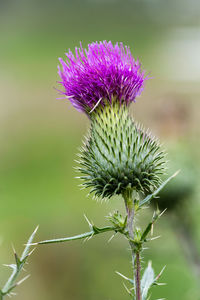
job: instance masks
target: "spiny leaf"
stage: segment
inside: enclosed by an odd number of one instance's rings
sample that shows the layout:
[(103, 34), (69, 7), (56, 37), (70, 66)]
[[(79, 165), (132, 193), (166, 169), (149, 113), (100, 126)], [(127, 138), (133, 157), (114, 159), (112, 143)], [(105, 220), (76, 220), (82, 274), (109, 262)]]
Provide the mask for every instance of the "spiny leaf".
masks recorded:
[(30, 253), (29, 254), (30, 246), (32, 242), (39, 227), (38, 225), (30, 237), (27, 243), (23, 252), (20, 260), (23, 261), (28, 257)]
[(152, 231), (152, 235), (153, 233), (153, 226), (156, 221), (165, 213), (166, 209), (164, 211), (160, 213), (160, 211), (158, 210), (155, 212), (154, 213), (151, 221), (147, 226), (145, 230), (143, 232), (141, 237), (141, 241), (146, 241), (146, 239), (150, 231)]
[(151, 286), (153, 285), (154, 281), (154, 271), (152, 267), (151, 262), (149, 262), (148, 266), (145, 270), (141, 281), (142, 300), (146, 300), (148, 295), (148, 292)]
[(27, 243), (20, 259), (19, 258), (17, 255), (15, 249), (14, 252), (15, 260), (16, 264), (8, 265), (12, 268), (12, 272), (10, 276), (4, 286), (0, 292), (0, 300), (3, 300), (4, 296), (9, 295), (10, 295), (12, 290), (21, 283), (28, 277), (26, 276), (25, 278), (20, 281), (16, 283), (17, 278), (23, 268), (24, 265), (27, 259), (31, 254), (34, 251), (30, 251), (31, 244), (38, 228), (38, 226), (34, 231), (30, 237), (28, 241), (28, 245)]
[(165, 284), (160, 284), (157, 282), (160, 278), (165, 268), (165, 267), (163, 268), (159, 274), (155, 277), (153, 268), (152, 267), (151, 260), (148, 264), (148, 265), (144, 272), (141, 282), (142, 300), (148, 300), (151, 298), (147, 298), (149, 293), (150, 288), (154, 285), (163, 285)]

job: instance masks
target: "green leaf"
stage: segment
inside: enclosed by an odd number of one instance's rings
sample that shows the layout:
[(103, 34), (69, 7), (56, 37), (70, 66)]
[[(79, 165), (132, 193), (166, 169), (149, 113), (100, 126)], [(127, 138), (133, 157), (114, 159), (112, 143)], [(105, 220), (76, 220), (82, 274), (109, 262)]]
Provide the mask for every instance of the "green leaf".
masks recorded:
[(144, 199), (141, 201), (140, 202), (139, 207), (141, 207), (145, 204), (149, 202), (158, 195), (161, 190), (165, 187), (165, 185), (175, 177), (176, 177), (179, 172), (180, 171), (176, 171), (176, 172), (161, 184), (158, 189), (156, 189), (153, 193), (149, 195)]
[(141, 237), (141, 241), (148, 241), (146, 240), (147, 236), (152, 229), (152, 227), (159, 218), (165, 213), (166, 209), (164, 211), (160, 213), (160, 211), (158, 210), (154, 212), (151, 222), (148, 224), (146, 228), (143, 232)]
[(141, 281), (142, 300), (147, 300), (148, 292), (150, 288), (154, 283), (155, 280), (154, 275), (154, 270), (153, 270), (151, 262), (150, 263), (149, 261), (148, 266), (145, 270)]

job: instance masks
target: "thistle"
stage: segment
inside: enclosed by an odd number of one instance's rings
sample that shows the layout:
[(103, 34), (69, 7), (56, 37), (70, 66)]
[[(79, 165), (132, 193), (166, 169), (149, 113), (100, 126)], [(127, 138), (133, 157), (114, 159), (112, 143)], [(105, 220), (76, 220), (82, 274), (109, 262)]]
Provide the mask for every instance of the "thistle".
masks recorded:
[(148, 193), (153, 191), (161, 182), (158, 176), (163, 172), (163, 153), (160, 149), (159, 143), (140, 127), (129, 115), (128, 108), (130, 103), (135, 101), (136, 96), (140, 94), (143, 88), (146, 79), (145, 74), (141, 69), (140, 63), (133, 58), (128, 47), (124, 47), (122, 43), (113, 46), (111, 42), (105, 42), (95, 43), (88, 46), (88, 50), (82, 48), (76, 49), (76, 57), (70, 51), (66, 55), (68, 59), (65, 63), (61, 58), (60, 60), (63, 70), (59, 70), (59, 74), (62, 80), (60, 83), (64, 86), (64, 93), (76, 108), (83, 111), (90, 117), (91, 123), (91, 129), (88, 137), (80, 155), (80, 162), (81, 166), (79, 169), (82, 173), (81, 179), (85, 181), (83, 185), (91, 188), (95, 195), (102, 198), (124, 193), (127, 187), (138, 192)]
[(101, 233), (110, 232), (119, 233), (127, 239), (131, 249), (133, 268), (133, 279), (117, 273), (131, 284), (131, 288), (125, 288), (134, 300), (149, 300), (149, 290), (153, 285), (157, 285), (162, 271), (158, 276), (154, 276), (154, 272), (150, 263), (141, 277), (141, 253), (144, 249), (144, 244), (150, 240), (149, 235), (155, 223), (162, 215), (158, 209), (154, 214), (152, 218), (144, 229), (137, 229), (135, 216), (139, 210), (153, 199), (176, 174), (173, 175), (162, 183), (159, 176), (164, 173), (164, 154), (160, 147), (159, 142), (133, 120), (129, 113), (129, 106), (143, 90), (146, 78), (139, 61), (134, 59), (128, 47), (124, 47), (122, 43), (114, 45), (110, 42), (91, 43), (87, 49), (80, 48), (75, 50), (75, 57), (70, 50), (66, 55), (68, 60), (64, 61), (60, 59), (61, 67), (58, 72), (61, 78), (60, 84), (65, 88), (61, 93), (69, 100), (76, 109), (85, 113), (90, 119), (91, 127), (87, 138), (80, 154), (80, 165), (78, 169), (82, 173), (81, 178), (85, 187), (89, 187), (98, 198), (109, 198), (115, 195), (122, 195), (125, 204), (126, 212), (125, 216), (118, 212), (109, 215), (108, 219), (110, 224), (104, 227), (97, 227), (86, 218), (91, 231), (72, 237), (42, 241), (37, 244), (59, 243), (79, 239), (88, 239)]

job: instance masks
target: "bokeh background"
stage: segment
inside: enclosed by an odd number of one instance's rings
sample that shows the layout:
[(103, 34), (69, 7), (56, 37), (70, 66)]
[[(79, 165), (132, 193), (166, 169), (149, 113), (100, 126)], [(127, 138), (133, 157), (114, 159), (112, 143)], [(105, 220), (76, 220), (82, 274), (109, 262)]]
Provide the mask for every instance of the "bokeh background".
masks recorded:
[[(58, 57), (63, 57), (68, 48), (74, 49), (81, 41), (85, 47), (89, 42), (103, 40), (121, 41), (130, 46), (134, 56), (139, 58), (144, 68), (151, 76), (142, 95), (132, 107), (132, 112), (135, 118), (160, 138), (168, 152), (169, 166), (169, 175), (178, 168), (182, 170), (169, 195), (168, 199), (182, 198), (175, 211), (168, 211), (155, 227), (155, 234), (163, 236), (158, 240), (152, 242), (145, 254), (144, 267), (150, 258), (157, 273), (167, 264), (162, 280), (168, 285), (152, 289), (152, 299), (160, 298), (190, 300), (200, 299), (199, 277), (195, 275), (191, 260), (185, 258), (185, 245), (177, 231), (181, 220), (189, 220), (192, 236), (196, 249), (200, 254), (200, 232), (199, 165), (200, 75), (200, 2), (196, 0), (62, 0), (53, 1), (49, 0), (0, 0), (0, 138), (1, 144), (0, 153), (0, 285), (2, 286), (10, 271), (1, 264), (13, 262), (12, 242), (18, 252), (22, 251), (23, 244), (38, 223), (40, 227), (37, 236), (37, 240), (73, 235), (89, 230), (83, 214), (100, 226), (106, 224), (105, 215), (117, 208), (123, 212), (122, 199), (116, 198), (107, 203), (96, 202), (90, 197), (86, 198), (87, 192), (79, 189), (74, 168), (77, 150), (89, 125), (86, 116), (78, 112), (65, 100), (57, 100), (57, 71)], [(110, 235), (96, 237), (86, 243), (79, 241), (62, 244), (39, 247), (32, 256), (26, 268), (31, 277), (18, 290), (15, 299), (60, 300), (109, 300), (129, 299), (123, 287), (121, 278), (115, 274), (115, 270), (127, 275), (131, 274), (130, 255), (126, 241), (118, 237), (107, 243)], [(143, 227), (151, 216), (153, 210), (148, 210), (140, 222)]]

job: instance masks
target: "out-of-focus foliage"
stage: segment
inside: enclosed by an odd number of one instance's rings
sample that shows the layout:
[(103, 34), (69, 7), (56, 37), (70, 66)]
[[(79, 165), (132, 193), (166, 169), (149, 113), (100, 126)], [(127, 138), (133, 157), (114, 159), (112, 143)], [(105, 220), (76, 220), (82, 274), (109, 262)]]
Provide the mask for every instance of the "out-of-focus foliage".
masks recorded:
[(191, 205), (195, 205), (192, 200), (192, 195), (193, 197), (197, 188), (198, 176), (198, 170), (194, 160), (188, 147), (185, 143), (180, 143), (180, 145), (176, 145), (175, 149), (171, 150), (168, 156), (169, 161), (168, 164), (169, 168), (168, 169), (168, 173), (179, 169), (180, 171), (178, 176), (166, 186), (166, 188), (161, 191), (158, 199), (154, 199), (153, 204), (157, 206), (162, 210), (167, 208), (168, 213), (169, 212), (173, 211), (178, 214), (178, 210), (184, 210), (184, 208)]

